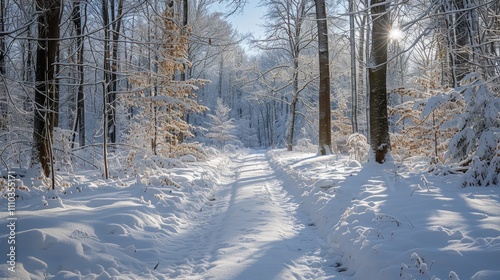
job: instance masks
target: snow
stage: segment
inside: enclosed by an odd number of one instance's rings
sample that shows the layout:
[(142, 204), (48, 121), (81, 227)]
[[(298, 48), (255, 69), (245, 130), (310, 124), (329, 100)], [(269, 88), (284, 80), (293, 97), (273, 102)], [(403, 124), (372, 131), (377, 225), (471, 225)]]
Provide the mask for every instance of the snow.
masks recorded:
[(435, 175), (425, 172), (419, 163), (395, 164), (360, 163), (341, 155), (318, 156), (314, 153), (279, 150), (235, 150), (230, 153), (211, 151), (211, 160), (194, 162), (186, 160), (182, 166), (163, 168), (150, 164), (135, 163), (140, 172), (135, 175), (114, 170), (115, 178), (103, 180), (99, 171), (75, 170), (73, 174), (59, 174), (60, 190), (48, 191), (41, 180), (28, 172), (25, 177), (16, 179), (18, 197), (15, 206), (15, 272), (9, 271), (7, 241), (9, 237), (6, 181), (0, 182), (4, 195), (1, 200), (0, 231), (0, 279), (361, 279), (500, 279), (500, 189), (496, 187), (461, 187), (460, 175)]

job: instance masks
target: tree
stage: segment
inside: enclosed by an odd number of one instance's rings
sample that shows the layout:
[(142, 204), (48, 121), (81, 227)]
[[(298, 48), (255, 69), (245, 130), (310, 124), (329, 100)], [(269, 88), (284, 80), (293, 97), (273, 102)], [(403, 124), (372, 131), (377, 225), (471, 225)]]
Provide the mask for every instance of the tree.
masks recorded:
[(233, 141), (238, 138), (234, 135), (234, 130), (236, 127), (234, 120), (229, 118), (229, 113), (231, 110), (228, 106), (224, 105), (224, 104), (221, 98), (217, 98), (217, 106), (214, 114), (209, 114), (208, 116), (210, 119), (208, 131), (210, 131), (206, 135), (206, 137), (213, 140), (218, 143), (220, 147), (223, 147), (225, 143)]
[(386, 156), (390, 148), (390, 142), (388, 124), (386, 75), (387, 71), (387, 38), (390, 25), (388, 12), (386, 6), (388, 5), (386, 1), (382, 0), (371, 0), (372, 34), (372, 41), (371, 60), (372, 64), (369, 69), (370, 97), (369, 101), (370, 115), (370, 144), (371, 148), (374, 153), (376, 162), (382, 163), (386, 160)]
[[(78, 85), (76, 101), (76, 117), (74, 125), (74, 134), (78, 133), (79, 139), (79, 143), (81, 147), (85, 146), (85, 110), (84, 87), (84, 81), (85, 77), (84, 68), (84, 52), (83, 29), (82, 22), (83, 18), (81, 10), (81, 1), (73, 1), (72, 19), (74, 26), (76, 35), (77, 55), (78, 80), (77, 83)], [(75, 136), (73, 136), (73, 142), (75, 142)]]
[(445, 4), (449, 7), (444, 7), (445, 11), (454, 11), (453, 13), (449, 13), (446, 18), (447, 20), (449, 45), (451, 46), (450, 59), (453, 81), (455, 87), (458, 86), (463, 77), (468, 73), (469, 53), (468, 46), (470, 46), (470, 32), (468, 18), (466, 8), (466, 0), (450, 0)]
[[(189, 7), (188, 0), (183, 0), (182, 3), (182, 12), (183, 10), (182, 17), (182, 29), (187, 28), (188, 28), (189, 18)], [(181, 80), (184, 81), (187, 79), (188, 70), (186, 69), (188, 65), (184, 65), (184, 71), (181, 72)], [(187, 59), (189, 60), (189, 51)], [(182, 31), (180, 32), (184, 32), (186, 31)]]
[(104, 74), (103, 91), (106, 110), (105, 115), (107, 125), (106, 129), (106, 135), (111, 143), (115, 143), (117, 139), (116, 118), (117, 98), (116, 96), (118, 88), (117, 72), (118, 72), (118, 49), (123, 13), (123, 8), (124, 0), (118, 0), (118, 1), (115, 13), (115, 0), (102, 0), (102, 14), (104, 33)]
[[(185, 70), (185, 65), (191, 65), (187, 59), (190, 27), (186, 26), (181, 30), (177, 22), (178, 16), (174, 12), (174, 5), (167, 7), (162, 14), (150, 19), (157, 27), (157, 32), (147, 36), (147, 44), (137, 46), (145, 49), (146, 58), (155, 57), (155, 66), (151, 69), (146, 69), (141, 65), (134, 65), (136, 72), (129, 77), (135, 91), (131, 94), (124, 95), (124, 102), (131, 106), (134, 113), (130, 125), (128, 140), (132, 143), (138, 143), (155, 155), (160, 155), (169, 157), (177, 155), (182, 146), (189, 146), (183, 142), (188, 137), (192, 137), (192, 126), (185, 120), (184, 115), (189, 112), (196, 113), (204, 112), (207, 108), (198, 104), (194, 92), (198, 86), (206, 81), (191, 78), (184, 81), (175, 80), (176, 74)], [(150, 55), (151, 50), (156, 54)]]
[[(3, 96), (0, 99), (0, 132), (6, 129), (8, 122), (8, 105), (7, 94), (5, 93), (5, 100)], [(0, 76), (4, 76), (6, 74), (5, 67), (6, 50), (5, 43), (5, 38), (2, 34), (0, 37)], [(0, 33), (3, 34), (5, 33), (5, 5), (4, 0), (0, 0)], [(1, 93), (6, 92), (6, 87), (5, 82), (0, 83), (0, 89)]]
[(59, 21), (61, 9), (61, 0), (36, 0), (36, 6), (38, 17), (38, 36), (39, 40), (37, 48), (36, 69), (35, 99), (33, 137), (33, 156), (34, 162), (40, 162), (45, 177), (51, 175), (51, 165), (53, 166), (52, 148), (53, 138), (53, 129), (57, 126), (58, 112), (58, 90), (56, 66), (58, 51), (59, 35), (60, 31), (59, 26)]
[[(287, 69), (288, 75), (283, 88), (290, 87), (291, 94), (289, 102), (289, 115), (286, 142), (287, 150), (291, 151), (293, 146), (299, 99), (299, 95), (308, 87), (310, 77), (304, 75), (300, 64), (302, 52), (313, 42), (312, 38), (312, 34), (306, 26), (308, 15), (313, 6), (306, 0), (288, 0), (284, 1), (272, 0), (268, 0), (262, 3), (268, 7), (267, 22), (266, 26), (267, 30), (267, 37), (263, 40), (256, 41), (260, 49), (278, 52), (284, 58), (281, 64), (273, 65), (263, 76), (269, 73), (280, 71), (280, 69)], [(307, 77), (307, 79), (302, 78)]]
[(351, 99), (352, 97), (351, 105), (352, 103), (351, 110), (351, 114), (352, 132), (357, 134), (358, 130), (358, 119), (357, 121), (358, 113), (358, 103), (357, 80), (357, 76), (356, 72), (357, 68), (356, 63), (356, 58), (355, 35), (355, 23), (354, 4), (354, 0), (349, 0), (349, 13), (350, 13), (349, 17), (350, 37), (349, 35), (351, 58)]
[(319, 70), (320, 74), (319, 89), (319, 152), (323, 155), (331, 153), (331, 118), (330, 95), (329, 53), (328, 50), (328, 33), (326, 17), (326, 9), (324, 0), (315, 0), (316, 8), (316, 17), (318, 33)]
[[(2, 36), (0, 36), (0, 75), (6, 74), (5, 73), (5, 61), (6, 53), (5, 38), (2, 34)], [(5, 0), (0, 0), (0, 33), (3, 34), (5, 33)]]

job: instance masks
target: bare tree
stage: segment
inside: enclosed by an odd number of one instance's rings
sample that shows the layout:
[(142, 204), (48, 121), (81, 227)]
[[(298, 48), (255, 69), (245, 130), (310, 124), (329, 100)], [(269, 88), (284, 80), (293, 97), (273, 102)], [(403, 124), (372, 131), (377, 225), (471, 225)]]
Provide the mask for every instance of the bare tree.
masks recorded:
[(358, 8), (359, 19), (358, 23), (359, 27), (359, 37), (357, 57), (358, 62), (357, 81), (357, 96), (356, 100), (358, 103), (357, 108), (359, 112), (355, 112), (358, 116), (358, 129), (364, 131), (362, 132), (367, 133), (368, 115), (368, 106), (366, 106), (368, 97), (369, 89), (368, 77), (367, 60), (369, 56), (370, 30), (369, 24), (367, 24), (369, 15), (366, 10), (369, 5), (369, 0), (360, 1), (363, 6)]
[(41, 163), (42, 169), (45, 176), (51, 175), (51, 165), (53, 166), (52, 150), (53, 134), (54, 127), (57, 126), (58, 98), (58, 88), (56, 72), (56, 67), (60, 29), (59, 28), (59, 21), (61, 10), (61, 0), (51, 0), (47, 1), (39, 0), (36, 3), (36, 10), (38, 14), (38, 38), (39, 38), (37, 50), (36, 68), (35, 102), (33, 140), (34, 142), (33, 158), (35, 162)]
[(117, 100), (116, 95), (118, 87), (117, 73), (118, 71), (118, 51), (123, 11), (123, 0), (118, 0), (118, 2), (115, 6), (115, 0), (102, 0), (102, 14), (104, 33), (104, 80), (103, 82), (105, 99), (106, 115), (107, 122), (106, 135), (111, 143), (115, 143), (117, 135), (116, 122), (116, 114)]
[(6, 30), (5, 29), (5, 0), (0, 0), (0, 35), (1, 33), (0, 37), (0, 75), (6, 74), (5, 73), (5, 57), (6, 53), (5, 40), (4, 34)]
[(115, 12), (115, 4), (114, 0), (110, 0), (110, 6), (111, 21), (112, 45), (111, 49), (112, 51), (110, 71), (110, 80), (108, 94), (108, 106), (109, 104), (108, 113), (108, 135), (112, 143), (116, 143), (117, 138), (116, 117), (117, 102), (118, 80), (117, 74), (119, 70), (119, 42), (122, 23), (123, 9), (124, 0), (118, 0)]
[(287, 86), (291, 86), (291, 95), (289, 103), (290, 116), (288, 120), (288, 125), (286, 143), (287, 148), (290, 152), (293, 147), (297, 109), (297, 105), (299, 101), (299, 96), (307, 87), (308, 81), (301, 81), (301, 70), (300, 59), (302, 51), (306, 49), (313, 42), (311, 30), (306, 28), (306, 20), (312, 7), (307, 0), (288, 0), (284, 1), (272, 0), (268, 0), (263, 3), (268, 6), (269, 11), (267, 15), (268, 22), (266, 26), (268, 31), (267, 36), (264, 40), (256, 41), (261, 49), (269, 51), (277, 51), (282, 52), (285, 59), (285, 64), (273, 66), (270, 71), (282, 68), (289, 69), (289, 80)]
[[(465, 76), (468, 71), (469, 52), (467, 48), (469, 46), (470, 38), (469, 26), (468, 26), (466, 6), (465, 0), (449, 0), (444, 2), (442, 9), (447, 14), (446, 19), (447, 28), (448, 32), (447, 36), (449, 45), (451, 49), (449, 53), (452, 73), (453, 83), (457, 87), (461, 79)], [(447, 13), (450, 11), (455, 11), (452, 13)]]
[(357, 121), (358, 113), (358, 102), (357, 81), (357, 77), (356, 70), (357, 72), (356, 59), (356, 50), (355, 27), (354, 0), (349, 0), (349, 26), (350, 34), (349, 38), (350, 42), (351, 62), (351, 99), (352, 97), (351, 105), (352, 103), (351, 110), (351, 116), (352, 132), (354, 133), (358, 132), (358, 119)]
[[(0, 0), (0, 60), (0, 76), (6, 75), (5, 66), (6, 51), (5, 38), (4, 34), (5, 32), (5, 0)], [(5, 82), (0, 82), (0, 91), (2, 92), (2, 97), (0, 97), (0, 132), (7, 128), (8, 122), (8, 99), (5, 93), (5, 98), (3, 92), (7, 91), (6, 87)]]
[(370, 115), (370, 144), (375, 156), (375, 161), (379, 163), (383, 163), (390, 148), (390, 144), (388, 124), (387, 101), (387, 87), (386, 83), (387, 63), (387, 40), (389, 28), (389, 17), (387, 9), (387, 2), (383, 0), (371, 0), (372, 36), (371, 64), (369, 71), (370, 95), (369, 101)]
[(319, 149), (321, 154), (324, 155), (331, 153), (331, 119), (330, 96), (330, 84), (329, 63), (328, 40), (328, 32), (326, 16), (325, 0), (315, 0), (316, 8), (316, 16), (318, 35), (319, 66), (320, 77), (319, 86)]
[[(76, 117), (74, 125), (74, 134), (78, 133), (79, 139), (79, 144), (81, 147), (85, 146), (86, 139), (85, 138), (85, 110), (84, 87), (84, 81), (85, 77), (84, 68), (84, 49), (83, 26), (85, 22), (84, 16), (81, 11), (82, 2), (78, 0), (73, 1), (73, 8), (71, 17), (74, 25), (76, 35), (77, 55), (77, 73), (78, 73), (76, 105), (77, 108), (76, 113)], [(75, 142), (75, 138), (73, 135), (73, 143)]]
[[(181, 35), (182, 37), (183, 33), (188, 33), (186, 29), (188, 28), (189, 18), (189, 9), (188, 0), (182, 0), (182, 11), (183, 9), (182, 18), (182, 26)], [(184, 69), (181, 73), (181, 81), (186, 81), (187, 77), (189, 71), (187, 71), (188, 66), (185, 64), (184, 65)], [(189, 51), (188, 50), (188, 54), (189, 56)], [(189, 61), (189, 57), (187, 58)]]

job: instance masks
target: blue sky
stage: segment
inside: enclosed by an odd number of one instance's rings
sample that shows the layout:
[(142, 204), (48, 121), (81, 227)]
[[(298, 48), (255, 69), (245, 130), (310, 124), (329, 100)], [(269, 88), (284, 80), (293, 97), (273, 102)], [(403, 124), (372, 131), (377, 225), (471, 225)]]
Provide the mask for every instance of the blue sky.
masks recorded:
[(264, 22), (262, 18), (265, 12), (265, 8), (258, 7), (258, 1), (251, 1), (251, 3), (247, 3), (244, 8), (241, 14), (235, 14), (229, 17), (228, 19), (238, 31), (243, 34), (248, 33), (253, 33), (254, 37), (258, 37), (263, 35), (263, 31), (260, 25)]
[[(237, 13), (227, 18), (227, 19), (239, 33), (244, 34), (250, 33), (256, 38), (262, 37), (264, 34), (263, 30), (261, 26), (264, 23), (262, 18), (265, 12), (265, 8), (259, 7), (259, 1), (248, 1), (241, 13)], [(223, 12), (227, 10), (224, 5), (218, 4), (213, 4), (213, 10)], [(243, 45), (249, 54), (253, 54), (256, 50), (251, 50), (248, 45)]]

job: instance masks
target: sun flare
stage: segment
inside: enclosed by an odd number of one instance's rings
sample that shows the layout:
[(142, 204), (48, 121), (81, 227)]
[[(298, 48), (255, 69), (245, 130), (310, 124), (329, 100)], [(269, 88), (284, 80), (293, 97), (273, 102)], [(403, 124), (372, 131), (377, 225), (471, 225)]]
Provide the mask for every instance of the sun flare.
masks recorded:
[(403, 37), (403, 33), (400, 29), (396, 27), (397, 28), (392, 28), (389, 32), (389, 39), (394, 40), (399, 40)]

